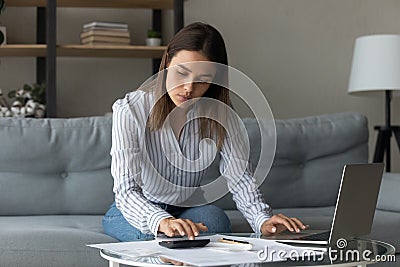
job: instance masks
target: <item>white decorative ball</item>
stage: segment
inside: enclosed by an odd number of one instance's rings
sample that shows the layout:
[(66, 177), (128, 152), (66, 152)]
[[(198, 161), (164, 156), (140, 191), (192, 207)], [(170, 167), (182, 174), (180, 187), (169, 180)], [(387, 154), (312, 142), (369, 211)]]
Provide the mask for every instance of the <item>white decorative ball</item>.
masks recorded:
[(15, 107), (21, 107), (22, 105), (23, 104), (19, 101), (18, 100), (14, 101), (12, 106)]
[(35, 109), (29, 106), (27, 108), (26, 106), (26, 111), (27, 115), (33, 115), (35, 110)]
[(16, 106), (12, 106), (14, 107), (11, 107), (11, 112), (15, 114), (15, 115), (20, 114), (21, 110), (21, 108)]
[(43, 118), (44, 116), (44, 110), (38, 109), (35, 111), (35, 117), (38, 118)]

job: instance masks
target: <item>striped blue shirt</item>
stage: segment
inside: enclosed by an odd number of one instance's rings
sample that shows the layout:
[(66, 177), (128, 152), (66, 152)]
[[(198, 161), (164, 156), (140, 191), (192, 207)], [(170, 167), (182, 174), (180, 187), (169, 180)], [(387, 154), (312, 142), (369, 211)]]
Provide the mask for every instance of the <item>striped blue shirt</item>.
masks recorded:
[[(147, 120), (154, 103), (154, 93), (139, 90), (129, 93), (122, 99), (117, 100), (113, 106), (112, 147), (110, 153), (112, 157), (111, 172), (114, 179), (114, 189), (116, 205), (130, 224), (144, 233), (152, 233), (156, 236), (161, 220), (172, 216), (154, 203), (166, 203), (171, 204), (183, 202), (191, 196), (195, 190), (201, 183), (202, 178), (207, 174), (208, 167), (215, 157), (215, 146), (209, 144), (208, 140), (202, 140), (198, 120), (192, 119), (196, 116), (193, 108), (187, 114), (188, 121), (183, 128), (178, 140), (170, 127), (166, 126), (156, 131), (149, 131), (146, 127)], [(260, 192), (256, 187), (247, 159), (244, 155), (244, 141), (237, 128), (233, 128), (226, 131), (236, 135), (227, 135), (219, 152), (220, 156), (219, 168), (222, 175), (226, 180), (237, 206), (255, 232), (260, 232), (261, 225), (272, 216), (271, 208), (264, 201)], [(228, 123), (232, 128), (235, 123)]]

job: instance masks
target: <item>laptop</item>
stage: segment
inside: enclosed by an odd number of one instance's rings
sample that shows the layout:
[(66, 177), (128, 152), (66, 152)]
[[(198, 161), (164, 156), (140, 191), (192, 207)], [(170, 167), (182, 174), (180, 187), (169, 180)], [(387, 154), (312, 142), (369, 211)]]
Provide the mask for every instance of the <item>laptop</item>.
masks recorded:
[(293, 233), (286, 231), (277, 235), (267, 236), (262, 236), (261, 238), (287, 243), (323, 245), (327, 245), (336, 246), (339, 239), (344, 239), (347, 241), (370, 233), (372, 225), (381, 182), (384, 168), (384, 163), (369, 163), (365, 164), (355, 164), (345, 165), (343, 171), (338, 195), (332, 223), (329, 231), (317, 231), (305, 230), (298, 233)]

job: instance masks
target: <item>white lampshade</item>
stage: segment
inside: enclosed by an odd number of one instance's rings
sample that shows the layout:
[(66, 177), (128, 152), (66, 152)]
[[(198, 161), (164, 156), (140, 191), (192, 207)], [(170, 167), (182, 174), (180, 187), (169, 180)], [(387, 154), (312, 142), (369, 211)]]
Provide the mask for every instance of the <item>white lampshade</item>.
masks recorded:
[(368, 36), (362, 36), (356, 39), (353, 56), (351, 72), (348, 89), (348, 93), (356, 93), (363, 92), (370, 93), (378, 91), (391, 90), (400, 90), (400, 35), (372, 35)]

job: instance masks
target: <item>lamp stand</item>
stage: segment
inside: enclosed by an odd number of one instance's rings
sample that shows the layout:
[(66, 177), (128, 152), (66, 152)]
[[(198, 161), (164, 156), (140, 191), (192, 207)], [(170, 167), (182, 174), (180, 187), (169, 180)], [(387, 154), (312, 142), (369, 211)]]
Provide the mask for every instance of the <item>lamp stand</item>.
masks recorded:
[(385, 110), (385, 118), (386, 122), (384, 126), (375, 126), (374, 129), (378, 131), (378, 135), (375, 150), (373, 162), (383, 162), (385, 151), (386, 153), (386, 171), (390, 173), (391, 167), (391, 160), (390, 149), (392, 133), (393, 132), (398, 146), (400, 151), (400, 126), (392, 126), (391, 123), (390, 112), (391, 108), (392, 90), (385, 90), (385, 103), (386, 101)]

